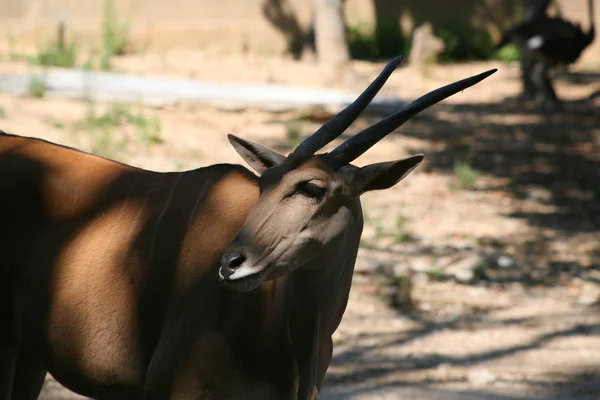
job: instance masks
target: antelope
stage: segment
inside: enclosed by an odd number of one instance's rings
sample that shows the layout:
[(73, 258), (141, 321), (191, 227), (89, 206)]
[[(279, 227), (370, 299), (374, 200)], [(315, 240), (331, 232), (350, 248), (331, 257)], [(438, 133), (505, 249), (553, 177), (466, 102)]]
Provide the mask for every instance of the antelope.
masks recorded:
[(317, 399), (332, 355), (332, 335), (340, 323), (346, 307), (363, 224), (360, 194), (389, 188), (404, 178), (423, 160), (423, 155), (358, 167), (349, 163), (414, 115), (457, 92), (474, 85), (496, 71), (491, 70), (432, 91), (401, 110), (362, 131), (328, 153), (315, 153), (346, 130), (376, 95), (402, 58), (394, 58), (354, 102), (328, 121), (286, 157), (263, 146), (229, 134), (231, 145), (258, 175), (240, 165), (220, 164), (183, 172), (159, 173), (129, 166), (38, 139), (0, 134), (0, 399), (37, 399), (47, 371), (71, 391), (96, 399)]

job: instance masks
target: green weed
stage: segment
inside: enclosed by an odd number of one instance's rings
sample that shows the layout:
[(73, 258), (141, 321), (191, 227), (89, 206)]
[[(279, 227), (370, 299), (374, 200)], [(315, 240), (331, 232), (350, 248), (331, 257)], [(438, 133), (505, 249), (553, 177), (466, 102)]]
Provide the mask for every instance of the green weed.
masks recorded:
[(103, 113), (99, 115), (96, 111), (95, 104), (90, 101), (87, 114), (84, 120), (78, 122), (74, 125), (76, 130), (92, 131), (101, 131), (99, 147), (103, 148), (107, 148), (106, 141), (112, 128), (128, 125), (137, 127), (136, 141), (148, 147), (162, 143), (162, 138), (160, 137), (161, 127), (159, 119), (155, 116), (148, 117), (140, 110), (136, 113), (128, 106), (118, 103), (113, 104)]
[(129, 41), (128, 37), (129, 31), (129, 24), (119, 22), (114, 0), (105, 0), (104, 4), (102, 25), (101, 42), (102, 51), (101, 62), (101, 70), (110, 70), (112, 67), (111, 61), (113, 56), (126, 54), (129, 49)]
[(360, 25), (350, 26), (352, 25), (346, 25), (346, 35), (351, 57), (355, 59), (373, 59), (377, 53), (377, 49), (374, 36), (373, 34), (367, 33), (365, 28)]
[(507, 62), (512, 62), (520, 60), (520, 54), (519, 50), (517, 46), (513, 44), (509, 44), (494, 52), (492, 56), (493, 59), (502, 61)]
[(399, 214), (396, 220), (396, 232), (394, 237), (397, 244), (398, 243), (402, 243), (408, 241), (409, 237), (407, 233), (405, 232), (404, 227), (404, 223), (405, 221), (403, 216)]
[(477, 181), (480, 175), (480, 172), (470, 166), (467, 162), (463, 161), (456, 161), (454, 165), (454, 173), (458, 186), (462, 189), (471, 190), (474, 188)]
[(487, 279), (486, 266), (482, 263), (478, 265), (477, 265), (473, 271), (474, 275), (475, 280), (485, 280)]
[(121, 139), (117, 139), (113, 137), (113, 133), (108, 125), (99, 127), (101, 128), (91, 133), (92, 133), (94, 139), (91, 148), (91, 153), (104, 157), (113, 158), (124, 151), (126, 145), (126, 141)]
[(440, 268), (439, 268), (430, 272), (429, 275), (430, 279), (434, 280), (435, 281), (441, 281), (443, 280), (445, 275), (444, 271)]
[(297, 120), (292, 120), (286, 124), (286, 135), (288, 140), (288, 144), (291, 149), (295, 148), (301, 143), (302, 139), (302, 125), (301, 121)]
[(378, 20), (375, 30), (371, 33), (366, 25), (346, 25), (346, 35), (349, 47), (351, 57), (357, 59), (371, 59), (395, 57), (399, 54), (408, 54), (410, 50), (410, 45), (403, 34), (398, 20), (389, 18), (383, 18)]
[(70, 43), (64, 47), (61, 47), (57, 42), (53, 42), (48, 45), (48, 47), (37, 54), (37, 55), (30, 57), (30, 63), (45, 66), (53, 66), (58, 67), (71, 68), (76, 65), (76, 46), (74, 42)]
[(376, 239), (380, 239), (386, 236), (385, 230), (383, 226), (383, 224), (381, 220), (377, 218), (378, 219), (374, 219), (373, 222), (375, 230), (375, 237)]
[(63, 122), (57, 120), (51, 119), (47, 121), (49, 125), (55, 128), (56, 129), (64, 129), (65, 126)]
[(130, 114), (126, 115), (127, 121), (131, 124), (136, 126), (138, 130), (137, 141), (147, 147), (150, 147), (163, 142), (163, 141), (160, 135), (161, 129), (160, 121), (156, 116), (146, 117), (140, 109), (139, 114)]
[(40, 98), (44, 97), (48, 88), (45, 82), (42, 78), (36, 76), (32, 76), (30, 80), (28, 88), (28, 92), (31, 97)]
[(37, 54), (29, 58), (30, 63), (45, 66), (54, 66), (58, 67), (71, 68), (76, 65), (76, 52), (77, 48), (74, 41), (67, 42), (65, 36), (66, 24), (62, 21), (57, 25), (56, 38)]
[(444, 42), (445, 48), (441, 55), (441, 59), (445, 61), (484, 60), (489, 59), (493, 52), (494, 44), (489, 30), (485, 28), (475, 28), (470, 23), (463, 21), (455, 21), (446, 24), (437, 29), (436, 35)]

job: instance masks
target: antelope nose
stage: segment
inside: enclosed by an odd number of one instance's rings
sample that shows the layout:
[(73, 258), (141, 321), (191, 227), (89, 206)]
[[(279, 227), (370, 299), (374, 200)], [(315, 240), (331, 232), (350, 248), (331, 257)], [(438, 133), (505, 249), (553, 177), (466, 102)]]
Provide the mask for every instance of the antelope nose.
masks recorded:
[(221, 258), (221, 264), (220, 271), (223, 278), (227, 279), (234, 273), (236, 269), (240, 267), (241, 265), (246, 259), (242, 254), (235, 252), (228, 252), (223, 254)]

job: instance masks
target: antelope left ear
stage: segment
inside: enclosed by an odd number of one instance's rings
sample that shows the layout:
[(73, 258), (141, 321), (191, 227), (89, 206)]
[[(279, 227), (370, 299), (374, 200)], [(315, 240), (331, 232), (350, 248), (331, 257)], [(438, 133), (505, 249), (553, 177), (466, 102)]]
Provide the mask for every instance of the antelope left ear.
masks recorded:
[(261, 174), (266, 170), (285, 161), (286, 157), (261, 145), (242, 139), (232, 134), (228, 134), (228, 139), (234, 148), (238, 153), (255, 171)]
[(420, 154), (405, 159), (396, 161), (371, 164), (356, 170), (353, 175), (353, 184), (354, 194), (357, 196), (368, 191), (386, 189), (393, 186), (403, 179), (419, 165), (424, 158), (424, 155)]

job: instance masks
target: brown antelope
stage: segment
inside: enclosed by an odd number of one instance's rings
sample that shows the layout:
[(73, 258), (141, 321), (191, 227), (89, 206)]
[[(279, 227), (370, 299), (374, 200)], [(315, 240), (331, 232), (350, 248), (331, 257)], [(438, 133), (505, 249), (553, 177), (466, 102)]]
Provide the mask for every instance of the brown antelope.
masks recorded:
[(37, 399), (46, 370), (72, 391), (97, 399), (313, 399), (317, 396), (332, 356), (332, 336), (345, 312), (363, 223), (359, 196), (366, 191), (386, 189), (400, 181), (424, 159), (421, 154), (402, 160), (357, 167), (349, 163), (407, 120), (429, 106), (490, 76), (494, 70), (442, 87), (416, 100), (405, 108), (352, 137), (328, 154), (314, 153), (336, 138), (357, 118), (401, 61), (400, 57), (392, 60), (363, 94), (304, 141), (287, 157), (254, 143), (230, 135), (228, 139), (244, 160), (261, 175), (257, 176), (240, 165), (220, 164), (185, 172), (159, 173), (135, 168), (41, 140), (2, 133), (0, 141), (0, 399)]

